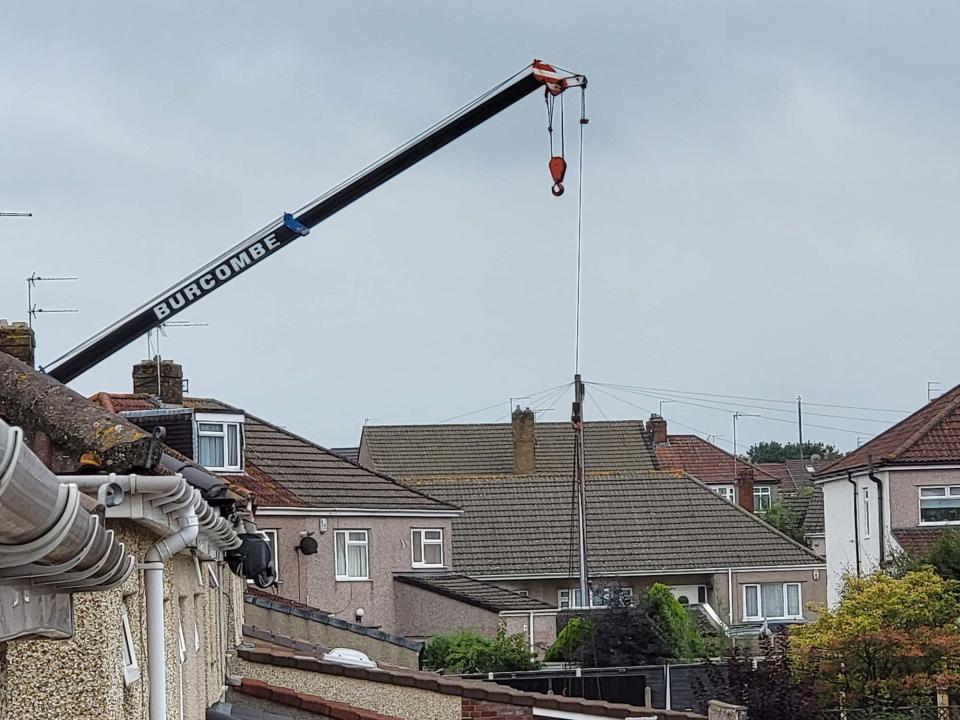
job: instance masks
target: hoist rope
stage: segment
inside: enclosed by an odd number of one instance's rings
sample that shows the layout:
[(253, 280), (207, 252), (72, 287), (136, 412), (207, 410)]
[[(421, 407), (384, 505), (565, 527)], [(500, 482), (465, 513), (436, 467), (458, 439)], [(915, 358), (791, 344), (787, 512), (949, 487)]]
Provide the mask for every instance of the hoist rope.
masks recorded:
[(576, 306), (575, 355), (575, 374), (579, 374), (580, 362), (580, 341), (581, 307), (582, 263), (582, 229), (583, 207), (583, 157), (585, 114), (585, 110), (581, 117), (579, 139), (578, 162), (578, 189), (577, 212), (577, 253)]

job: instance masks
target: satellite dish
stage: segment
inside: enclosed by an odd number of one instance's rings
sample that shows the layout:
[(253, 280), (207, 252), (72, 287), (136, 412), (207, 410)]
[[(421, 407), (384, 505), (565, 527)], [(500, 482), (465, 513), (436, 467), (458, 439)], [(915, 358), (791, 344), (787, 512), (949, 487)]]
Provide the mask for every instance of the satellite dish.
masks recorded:
[(318, 552), (318, 543), (312, 536), (306, 536), (301, 538), (298, 544), (297, 548), (304, 556), (315, 554)]

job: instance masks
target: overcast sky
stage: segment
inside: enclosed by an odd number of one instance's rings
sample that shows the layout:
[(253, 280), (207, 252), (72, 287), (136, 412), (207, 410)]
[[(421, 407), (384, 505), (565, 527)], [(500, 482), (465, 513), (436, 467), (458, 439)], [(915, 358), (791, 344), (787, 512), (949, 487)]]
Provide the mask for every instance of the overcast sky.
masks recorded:
[[(960, 160), (960, 6), (954, 3), (824, 3), (530, 2), (519, 3), (209, 3), (8, 3), (0, 23), (0, 211), (32, 211), (32, 219), (0, 218), (0, 317), (24, 319), (29, 274), (79, 276), (79, 282), (42, 284), (36, 301), (42, 308), (80, 308), (80, 314), (39, 316), (38, 361), (50, 361), (282, 213), (302, 206), (356, 170), (539, 57), (586, 74), (590, 80), (584, 163), (582, 373), (587, 381), (671, 391), (589, 389), (588, 417), (642, 417), (682, 391), (885, 408), (911, 410), (925, 402), (927, 380), (957, 384)], [(576, 192), (550, 196), (544, 102), (535, 94), (362, 200), (180, 316), (210, 326), (170, 330), (162, 354), (182, 363), (193, 394), (219, 397), (328, 446), (356, 444), (363, 423), (432, 423), (495, 404), (466, 420), (493, 421), (507, 414), (508, 400), (569, 382), (574, 371)], [(767, 416), (740, 420), (739, 442), (795, 438), (790, 405), (706, 397), (662, 406), (674, 432), (686, 424), (729, 445), (733, 410)], [(870, 419), (899, 416), (809, 405), (809, 424), (805, 436), (849, 447), (886, 426)], [(148, 353), (144, 338), (73, 382), (79, 392), (130, 391), (130, 366)], [(534, 395), (551, 420), (569, 416), (570, 393)], [(569, 189), (576, 190), (575, 123), (568, 131)]]

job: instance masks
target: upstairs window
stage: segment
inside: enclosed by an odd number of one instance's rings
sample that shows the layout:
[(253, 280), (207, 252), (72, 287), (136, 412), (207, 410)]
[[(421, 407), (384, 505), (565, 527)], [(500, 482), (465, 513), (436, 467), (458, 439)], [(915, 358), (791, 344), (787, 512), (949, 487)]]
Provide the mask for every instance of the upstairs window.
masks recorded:
[(870, 500), (870, 493), (869, 488), (862, 488), (863, 513), (863, 517), (862, 521), (864, 538), (869, 538), (871, 535), (871, 516), (870, 509), (871, 505)]
[(369, 580), (368, 552), (368, 534), (366, 530), (337, 530), (335, 534), (335, 572), (336, 580), (343, 581)]
[(733, 485), (719, 485), (717, 486), (711, 486), (711, 490), (716, 494), (722, 497), (732, 503), (735, 502), (735, 490)]
[(754, 512), (765, 512), (770, 509), (772, 502), (772, 497), (771, 488), (767, 486), (755, 486), (753, 491), (754, 501)]
[(412, 566), (417, 567), (443, 567), (443, 529), (413, 529), (412, 534)]
[(941, 486), (937, 487), (919, 487), (920, 524), (960, 524), (960, 486)]
[(242, 441), (242, 417), (230, 416), (198, 415), (197, 421), (198, 461), (205, 468), (212, 470), (243, 472)]

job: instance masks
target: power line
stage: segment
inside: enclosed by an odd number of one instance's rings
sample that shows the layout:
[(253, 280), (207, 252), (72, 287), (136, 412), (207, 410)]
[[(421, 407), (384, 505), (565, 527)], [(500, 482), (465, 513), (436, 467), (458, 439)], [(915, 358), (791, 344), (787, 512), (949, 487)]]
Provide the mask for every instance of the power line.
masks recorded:
[[(712, 400), (712, 402), (734, 408), (742, 408), (759, 409), (794, 416), (795, 408), (783, 409), (745, 403), (719, 400)], [(872, 418), (805, 411), (804, 415), (875, 423), (891, 425), (896, 421)], [(605, 386), (615, 388), (625, 392), (630, 392), (652, 397), (659, 398), (661, 394), (671, 402), (678, 401), (677, 396), (664, 393), (653, 394), (642, 392), (629, 386), (600, 383)], [(689, 397), (683, 396), (683, 399), (702, 399), (699, 397)]]
[[(436, 424), (443, 424), (482, 413), (493, 409), (502, 408), (504, 403), (502, 400), (494, 404), (445, 419), (437, 422)], [(535, 392), (525, 396), (526, 399), (531, 399), (550, 392), (560, 389), (565, 389), (572, 383), (566, 383)]]
[[(664, 392), (683, 395), (689, 395), (707, 397), (757, 401), (791, 405), (795, 404), (795, 399), (789, 400), (748, 396), (743, 396), (701, 392), (664, 388), (605, 383), (593, 383), (603, 385), (614, 385), (618, 387), (657, 392)], [(822, 403), (815, 403), (804, 400), (804, 406), (827, 407), (831, 408), (907, 414), (912, 411), (895, 409), (871, 407), (854, 405)]]
[[(815, 424), (809, 422), (805, 426), (862, 436), (872, 436), (874, 433), (867, 431)], [(678, 398), (674, 398), (675, 402), (729, 414), (729, 409), (698, 403), (686, 398), (682, 399)], [(794, 421), (761, 414), (757, 416), (771, 421), (794, 425)], [(642, 396), (649, 397), (653, 399), (659, 399), (657, 395), (642, 392), (638, 390), (634, 390), (633, 392)], [(769, 411), (769, 408), (761, 408)], [(609, 387), (605, 383), (604, 387)]]

